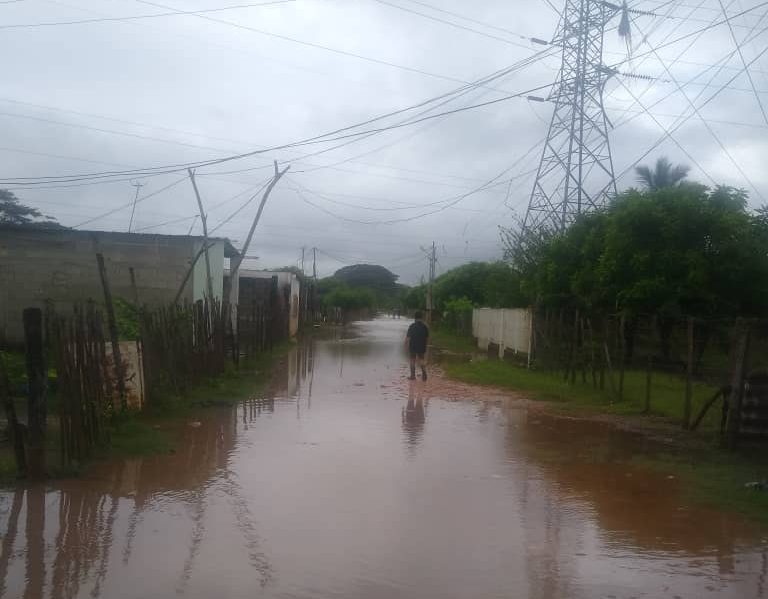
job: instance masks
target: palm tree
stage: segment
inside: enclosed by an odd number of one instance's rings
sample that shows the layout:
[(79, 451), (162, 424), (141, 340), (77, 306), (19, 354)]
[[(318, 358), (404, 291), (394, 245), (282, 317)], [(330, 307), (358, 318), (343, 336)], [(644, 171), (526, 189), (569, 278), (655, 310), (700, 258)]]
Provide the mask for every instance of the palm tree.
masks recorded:
[(644, 165), (636, 167), (637, 180), (649, 190), (654, 191), (664, 188), (677, 186), (687, 177), (690, 167), (686, 165), (679, 165), (673, 166), (669, 160), (665, 157), (661, 157), (657, 161), (653, 170), (648, 166)]

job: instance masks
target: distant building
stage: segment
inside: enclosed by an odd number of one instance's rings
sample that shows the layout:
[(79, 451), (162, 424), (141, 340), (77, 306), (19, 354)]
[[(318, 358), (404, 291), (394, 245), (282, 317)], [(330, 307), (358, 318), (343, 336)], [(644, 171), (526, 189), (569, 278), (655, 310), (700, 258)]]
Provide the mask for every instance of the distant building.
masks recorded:
[[(19, 344), (23, 342), (22, 309), (34, 306), (42, 307), (49, 299), (57, 310), (68, 310), (77, 302), (90, 299), (102, 303), (104, 298), (95, 255), (98, 251), (104, 256), (112, 296), (134, 301), (129, 269), (134, 268), (139, 303), (152, 306), (172, 302), (191, 263), (203, 245), (203, 237), (53, 229), (0, 225), (0, 342)], [(221, 299), (223, 294), (224, 259), (238, 255), (227, 239), (210, 239), (209, 256), (214, 297)], [(206, 274), (205, 257), (200, 256), (181, 296), (186, 302), (202, 299), (206, 293)]]
[[(297, 334), (300, 323), (300, 310), (301, 284), (297, 275), (289, 271), (266, 271), (240, 268), (238, 272), (239, 278), (239, 292), (238, 305), (241, 310), (248, 310), (254, 304), (268, 304), (273, 283), (273, 279), (276, 279), (278, 300), (277, 312), (287, 311), (287, 333), (289, 337), (293, 337)], [(229, 269), (225, 273), (225, 289), (229, 290)]]

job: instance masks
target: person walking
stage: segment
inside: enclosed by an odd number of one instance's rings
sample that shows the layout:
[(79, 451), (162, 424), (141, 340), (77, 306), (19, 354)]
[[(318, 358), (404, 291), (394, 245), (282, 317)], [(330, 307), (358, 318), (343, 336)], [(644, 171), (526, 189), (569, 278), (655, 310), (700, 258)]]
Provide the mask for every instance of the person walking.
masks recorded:
[(421, 369), (422, 377), (423, 382), (427, 380), (427, 374), (425, 361), (425, 357), (429, 335), (429, 330), (426, 324), (422, 321), (423, 315), (421, 311), (416, 311), (414, 316), (415, 320), (409, 327), (407, 333), (405, 343), (410, 356), (410, 380), (415, 380), (416, 376), (415, 371), (417, 360)]

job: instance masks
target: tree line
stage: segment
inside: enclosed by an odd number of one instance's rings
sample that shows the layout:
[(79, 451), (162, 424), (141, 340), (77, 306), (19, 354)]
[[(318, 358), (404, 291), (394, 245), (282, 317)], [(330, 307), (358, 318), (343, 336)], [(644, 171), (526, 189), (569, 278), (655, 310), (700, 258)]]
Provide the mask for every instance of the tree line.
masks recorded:
[[(768, 223), (768, 207), (750, 209), (746, 191), (726, 186), (709, 187), (687, 180), (688, 169), (661, 158), (652, 169), (645, 166), (636, 168), (639, 186), (618, 194), (602, 211), (582, 215), (565, 231), (527, 238), (519, 228), (501, 230), (505, 261), (493, 263), (471, 263), (452, 270), (437, 278), (434, 286), (435, 308), (449, 315), (453, 309), (475, 306), (498, 307), (537, 307), (583, 311), (587, 313), (620, 314), (629, 317), (650, 313), (668, 319), (687, 317), (715, 318), (768, 316)], [(424, 306), (424, 286), (410, 290), (405, 299), (409, 307)]]

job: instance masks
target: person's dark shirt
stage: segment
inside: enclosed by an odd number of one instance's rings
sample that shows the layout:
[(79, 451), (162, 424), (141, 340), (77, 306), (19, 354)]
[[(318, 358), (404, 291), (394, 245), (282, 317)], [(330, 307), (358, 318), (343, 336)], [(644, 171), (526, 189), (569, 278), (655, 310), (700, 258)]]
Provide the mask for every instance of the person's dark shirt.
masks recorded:
[(429, 335), (429, 329), (422, 321), (416, 321), (410, 325), (407, 335), (409, 339), (409, 349), (411, 353), (422, 354), (426, 352), (427, 346), (427, 342)]

